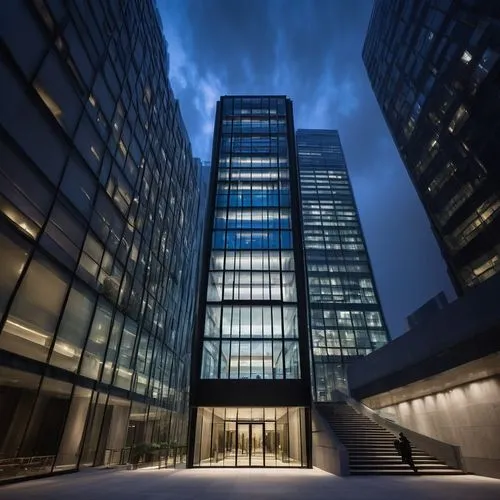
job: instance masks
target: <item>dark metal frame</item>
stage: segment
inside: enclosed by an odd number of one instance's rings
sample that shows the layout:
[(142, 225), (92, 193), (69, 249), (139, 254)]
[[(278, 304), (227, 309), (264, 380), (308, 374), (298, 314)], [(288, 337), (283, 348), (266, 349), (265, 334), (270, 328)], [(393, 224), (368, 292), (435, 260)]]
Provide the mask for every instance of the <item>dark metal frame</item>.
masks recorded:
[(203, 253), (196, 325), (193, 337), (192, 352), (190, 413), (187, 467), (193, 467), (197, 412), (197, 408), (203, 406), (300, 406), (305, 408), (307, 467), (312, 467), (312, 442), (310, 410), (311, 398), (308, 331), (307, 324), (307, 300), (305, 292), (305, 265), (302, 247), (302, 237), (300, 195), (295, 145), (295, 135), (292, 102), (284, 96), (262, 96), (286, 99), (286, 108), (288, 155), (290, 178), (290, 188), (293, 248), (295, 264), (295, 275), (297, 294), (297, 317), (298, 323), (301, 378), (296, 380), (243, 380), (239, 379), (201, 380), (201, 364), (203, 345), (203, 338), (212, 235), (218, 174), (222, 127), (222, 108), (224, 99), (256, 97), (258, 96), (225, 96), (217, 103), (212, 152), (212, 165), (203, 248)]

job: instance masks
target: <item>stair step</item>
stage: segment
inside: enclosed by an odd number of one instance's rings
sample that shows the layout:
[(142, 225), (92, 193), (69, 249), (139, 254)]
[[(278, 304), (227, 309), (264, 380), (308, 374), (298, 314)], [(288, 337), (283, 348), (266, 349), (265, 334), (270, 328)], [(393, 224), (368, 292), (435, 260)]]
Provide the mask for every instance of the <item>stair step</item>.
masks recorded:
[[(387, 447), (379, 446), (355, 445), (345, 445), (344, 443), (345, 449), (346, 447), (349, 451), (356, 452), (369, 452), (382, 454), (385, 453), (392, 453), (397, 454), (393, 447), (385, 446)], [(421, 454), (419, 452), (418, 455), (427, 455), (425, 452)], [(415, 452), (414, 455), (417, 455)]]
[(385, 445), (390, 446), (394, 448), (393, 440), (385, 440), (379, 439), (381, 440), (371, 439), (340, 439), (340, 440), (344, 445), (353, 444), (360, 444), (381, 445)]
[(371, 430), (371, 429), (386, 430), (382, 427), (377, 425), (369, 425), (362, 423), (341, 423), (334, 421), (327, 422), (331, 425), (338, 427), (353, 429), (364, 429)]
[[(349, 458), (351, 462), (361, 461), (365, 462), (368, 460), (374, 460), (378, 461), (383, 460), (388, 460), (395, 461), (401, 464), (401, 457), (398, 455), (365, 455), (361, 456), (349, 454)], [(428, 457), (413, 457), (413, 461), (416, 463), (435, 463), (439, 464), (443, 463), (438, 458), (432, 457), (426, 456)]]
[(379, 426), (370, 426), (362, 424), (358, 425), (348, 424), (341, 424), (334, 422), (329, 422), (330, 425), (336, 428), (357, 431), (379, 431), (390, 432)]
[(437, 471), (432, 471), (430, 470), (416, 473), (409, 468), (405, 470), (390, 470), (380, 469), (368, 470), (370, 469), (358, 471), (356, 470), (351, 470), (350, 473), (352, 475), (415, 475), (463, 475), (464, 472), (454, 469), (445, 469)]
[[(345, 443), (349, 442), (356, 443), (363, 443), (380, 444), (389, 445), (394, 447), (394, 443), (395, 439), (391, 438), (377, 437), (366, 437), (346, 436), (341, 438), (337, 435), (341, 441)], [(413, 450), (416, 447), (412, 447)], [(336, 431), (333, 429), (334, 433)]]
[[(381, 465), (385, 464), (390, 465), (404, 465), (400, 459), (396, 458), (376, 459), (371, 457), (367, 457), (364, 459), (354, 459), (350, 458), (349, 461), (350, 465), (354, 466), (377, 465)], [(426, 459), (428, 460), (414, 460), (414, 463), (419, 467), (434, 466), (432, 465), (441, 466), (447, 468), (447, 465), (441, 462), (436, 459), (432, 460)]]
[[(389, 464), (378, 464), (374, 463), (368, 464), (350, 464), (350, 468), (354, 470), (373, 469), (379, 468), (389, 470), (395, 469), (396, 470), (401, 469), (405, 469), (409, 468), (409, 465), (398, 462), (400, 463)], [(450, 469), (449, 466), (441, 464), (425, 464), (423, 465), (417, 466), (417, 468), (425, 471), (428, 470), (446, 470)]]
[(334, 431), (336, 435), (342, 435), (354, 438), (368, 438), (372, 437), (380, 439), (381, 438), (385, 439), (389, 439), (393, 441), (396, 439), (396, 436), (386, 433), (376, 431), (372, 432), (363, 432), (338, 430), (335, 426), (330, 426)]
[[(383, 459), (386, 458), (393, 458), (401, 460), (401, 457), (395, 453), (393, 454), (388, 452), (384, 453), (377, 453), (368, 451), (364, 452), (349, 451), (348, 449), (350, 458), (355, 458), (364, 459), (367, 457), (370, 457)], [(439, 460), (436, 458), (430, 456), (426, 454), (419, 455), (413, 455), (414, 461), (427, 460)]]
[(396, 438), (393, 436), (388, 436), (385, 434), (368, 433), (364, 434), (356, 432), (340, 432), (333, 427), (336, 436), (341, 437), (339, 436), (343, 436), (346, 438), (372, 439), (370, 438), (378, 439), (387, 439), (393, 442)]
[(435, 457), (429, 455), (425, 452), (412, 446), (413, 460), (418, 469), (418, 473), (414, 472), (408, 465), (402, 462), (394, 447), (394, 441), (398, 436), (364, 415), (359, 413), (346, 404), (329, 404), (319, 405), (320, 412), (331, 427), (337, 437), (346, 448), (348, 452), (351, 475), (454, 475), (465, 474), (461, 471), (450, 467)]

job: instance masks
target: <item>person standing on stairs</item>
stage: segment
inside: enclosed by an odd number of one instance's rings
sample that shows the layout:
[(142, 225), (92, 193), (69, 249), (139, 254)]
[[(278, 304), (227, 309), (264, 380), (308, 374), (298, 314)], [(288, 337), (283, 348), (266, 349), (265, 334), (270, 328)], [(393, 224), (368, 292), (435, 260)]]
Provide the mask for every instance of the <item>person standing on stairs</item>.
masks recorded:
[(411, 444), (407, 437), (401, 431), (399, 434), (399, 451), (401, 455), (402, 461), (403, 463), (407, 463), (414, 471), (415, 473), (419, 472), (413, 460), (412, 455), (412, 451)]

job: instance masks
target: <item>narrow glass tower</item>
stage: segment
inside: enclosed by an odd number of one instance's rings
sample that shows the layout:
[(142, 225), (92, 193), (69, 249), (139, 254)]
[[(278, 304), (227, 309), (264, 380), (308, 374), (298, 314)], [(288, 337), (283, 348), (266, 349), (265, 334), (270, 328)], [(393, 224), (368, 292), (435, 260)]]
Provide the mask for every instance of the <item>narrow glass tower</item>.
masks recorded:
[(338, 133), (336, 130), (297, 130), (297, 147), (300, 178), (303, 232), (308, 284), (309, 324), (313, 365), (313, 383), (315, 400), (326, 401), (331, 399), (333, 390), (347, 391), (346, 368), (348, 363), (386, 344), (389, 338), (377, 293), (359, 217)]
[(275, 466), (311, 467), (310, 446), (310, 384), (305, 285), (301, 241), (299, 197), (292, 106), (286, 97), (226, 97), (218, 103), (214, 136), (211, 181), (197, 326), (194, 339), (191, 393), (191, 436), (188, 462), (190, 466)]

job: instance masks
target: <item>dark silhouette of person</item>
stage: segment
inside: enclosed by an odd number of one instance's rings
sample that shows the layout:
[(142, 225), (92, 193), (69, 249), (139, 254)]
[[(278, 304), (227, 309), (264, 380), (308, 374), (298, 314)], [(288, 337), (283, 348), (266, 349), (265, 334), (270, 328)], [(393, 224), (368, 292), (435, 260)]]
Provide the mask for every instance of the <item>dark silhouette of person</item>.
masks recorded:
[(400, 447), (400, 443), (399, 439), (395, 439), (393, 442), (394, 447), (399, 456), (400, 455), (401, 455)]
[(412, 456), (411, 444), (407, 437), (401, 431), (399, 434), (399, 452), (401, 456), (403, 463), (407, 463), (414, 471), (415, 473), (419, 471), (414, 463)]

